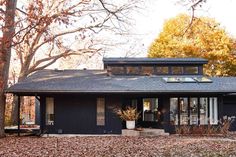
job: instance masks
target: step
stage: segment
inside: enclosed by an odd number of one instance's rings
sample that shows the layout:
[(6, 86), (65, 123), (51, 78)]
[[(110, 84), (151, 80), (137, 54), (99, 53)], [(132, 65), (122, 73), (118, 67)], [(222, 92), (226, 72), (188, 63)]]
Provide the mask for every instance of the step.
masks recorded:
[(164, 129), (145, 129), (147, 128), (140, 130), (142, 131), (135, 130), (123, 129), (122, 131), (122, 135), (125, 136), (145, 136), (143, 137), (148, 136), (168, 136), (169, 134), (170, 133), (165, 133)]

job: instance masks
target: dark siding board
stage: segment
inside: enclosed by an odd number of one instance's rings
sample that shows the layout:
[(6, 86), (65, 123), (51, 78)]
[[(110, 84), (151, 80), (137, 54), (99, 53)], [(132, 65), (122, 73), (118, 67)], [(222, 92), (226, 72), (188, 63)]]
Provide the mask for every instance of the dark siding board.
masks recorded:
[(173, 129), (169, 122), (170, 120), (170, 115), (169, 117), (170, 113), (170, 102), (169, 97), (164, 97), (162, 98), (163, 108), (163, 127), (166, 133), (167, 132), (172, 132), (170, 131), (174, 130), (174, 127)]
[(105, 133), (114, 134), (121, 134), (122, 126), (122, 122), (120, 118), (118, 117), (114, 111), (115, 108), (119, 108), (121, 107), (122, 99), (121, 97), (106, 97), (106, 109), (105, 126)]
[[(113, 111), (115, 107), (121, 107), (121, 97), (104, 95), (87, 95), (89, 96), (83, 95), (45, 95), (41, 97), (41, 104), (40, 109), (44, 112), (41, 112), (41, 127), (44, 133), (57, 133), (61, 129), (63, 134), (102, 134), (106, 133), (113, 134), (121, 134), (121, 120), (116, 115)], [(96, 126), (96, 101), (97, 97), (105, 97), (105, 126)], [(46, 101), (46, 97), (54, 97), (54, 109), (55, 117), (54, 126), (46, 126), (45, 123)]]
[[(236, 116), (236, 96), (226, 96), (224, 97), (223, 98), (223, 116), (227, 115), (228, 116)], [(236, 131), (236, 119), (235, 119), (232, 124), (230, 128), (231, 131)]]
[(55, 127), (56, 133), (58, 130), (62, 130), (62, 133), (66, 134), (71, 133), (88, 134), (92, 134), (97, 133), (96, 118), (96, 98), (94, 97), (88, 97), (66, 96), (62, 96), (60, 97), (55, 97)]
[(45, 107), (45, 97), (43, 96), (41, 97), (40, 98), (40, 127), (41, 133), (45, 133), (46, 130), (45, 125), (45, 110), (46, 112)]

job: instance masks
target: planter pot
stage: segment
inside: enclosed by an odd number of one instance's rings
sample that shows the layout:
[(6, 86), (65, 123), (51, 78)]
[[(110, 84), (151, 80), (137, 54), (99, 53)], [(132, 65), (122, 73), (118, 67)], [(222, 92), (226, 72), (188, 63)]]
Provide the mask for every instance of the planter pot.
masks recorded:
[(135, 121), (126, 121), (126, 128), (129, 129), (134, 129), (135, 127)]

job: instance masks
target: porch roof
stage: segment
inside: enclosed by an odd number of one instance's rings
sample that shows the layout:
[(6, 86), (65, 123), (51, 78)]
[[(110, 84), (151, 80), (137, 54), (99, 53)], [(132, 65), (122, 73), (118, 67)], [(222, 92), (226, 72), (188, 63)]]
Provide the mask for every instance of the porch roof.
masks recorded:
[(105, 70), (42, 70), (35, 73), (28, 77), (22, 82), (16, 84), (12, 86), (5, 91), (8, 93), (12, 93), (19, 94), (26, 93), (30, 94), (47, 93), (186, 93), (190, 92), (195, 93), (236, 93), (236, 77), (215, 77), (211, 78), (212, 83), (167, 83), (163, 80), (163, 76), (108, 76)]

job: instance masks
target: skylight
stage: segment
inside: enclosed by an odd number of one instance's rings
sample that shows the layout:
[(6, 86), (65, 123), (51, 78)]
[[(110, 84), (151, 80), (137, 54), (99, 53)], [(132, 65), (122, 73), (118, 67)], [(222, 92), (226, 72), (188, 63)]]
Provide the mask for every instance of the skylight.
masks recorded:
[(193, 78), (189, 77), (164, 77), (163, 79), (168, 83), (195, 83), (196, 82)]
[(194, 78), (190, 77), (163, 77), (163, 80), (168, 83), (212, 83), (212, 80), (206, 77), (192, 77)]
[(212, 83), (212, 80), (206, 77), (194, 77), (194, 81), (195, 80), (200, 83)]

